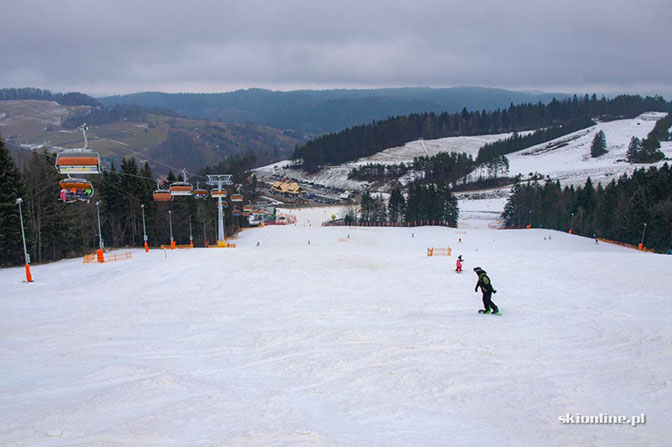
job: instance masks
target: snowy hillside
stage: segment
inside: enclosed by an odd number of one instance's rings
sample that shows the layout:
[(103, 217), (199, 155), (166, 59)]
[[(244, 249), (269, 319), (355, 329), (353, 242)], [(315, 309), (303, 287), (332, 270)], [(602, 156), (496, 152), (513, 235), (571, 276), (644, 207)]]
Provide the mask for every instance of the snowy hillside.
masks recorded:
[[(600, 123), (590, 128), (508, 155), (511, 177), (520, 174), (524, 176), (536, 172), (554, 179), (559, 179), (564, 185), (583, 184), (588, 176), (596, 181), (607, 181), (646, 165), (631, 165), (625, 161), (626, 153), (631, 137), (645, 138), (655, 125), (655, 121), (666, 114), (656, 112), (647, 112), (635, 118)], [(414, 157), (426, 155), (432, 156), (442, 152), (461, 152), (470, 154), (475, 158), (481, 145), (508, 137), (512, 134), (499, 134), (467, 137), (455, 137), (411, 142), (401, 147), (391, 148), (374, 155), (341, 165), (327, 168), (313, 175), (309, 175), (298, 170), (286, 169), (285, 175), (302, 180), (311, 181), (325, 185), (356, 190), (360, 189), (363, 183), (346, 179), (348, 172), (354, 167), (368, 163), (411, 163)], [(608, 153), (598, 158), (590, 158), (590, 146), (595, 134), (601, 130), (605, 133)], [(661, 149), (668, 158), (672, 157), (672, 142), (661, 142)], [(262, 175), (272, 172), (272, 166), (259, 169)]]
[[(0, 445), (356, 445), (559, 446), (666, 445), (672, 437), (668, 416), (672, 413), (671, 342), (669, 285), (660, 275), (672, 270), (672, 256), (648, 254), (557, 232), (537, 230), (504, 231), (442, 228), (370, 228), (320, 227), (323, 216), (340, 210), (311, 209), (298, 212), (297, 226), (259, 228), (242, 232), (235, 249), (213, 249), (133, 251), (132, 260), (86, 266), (78, 259), (33, 267), (34, 284), (24, 284), (22, 268), (0, 270), (0, 359)], [(557, 418), (567, 415), (646, 415), (645, 425), (563, 425)], [(504, 315), (479, 315), (480, 297), (474, 290), (476, 264), (487, 270), (498, 293), (492, 297)], [(453, 257), (426, 257), (426, 247), (453, 247)], [(456, 253), (464, 255), (466, 272), (453, 272)]]
[(370, 163), (390, 164), (411, 163), (415, 157), (424, 156), (433, 156), (442, 152), (463, 152), (470, 153), (475, 157), (480, 147), (486, 144), (511, 136), (511, 133), (462, 137), (452, 137), (433, 140), (421, 140), (410, 142), (400, 147), (391, 148), (374, 155), (336, 166), (327, 167), (314, 174), (308, 174), (300, 170), (290, 168), (291, 162), (287, 161), (277, 163), (257, 169), (258, 176), (269, 177), (280, 168), (285, 168), (280, 171), (285, 175), (305, 182), (309, 181), (322, 185), (358, 191), (367, 183), (348, 179), (348, 174), (353, 168)]
[[(584, 184), (589, 175), (594, 182), (607, 182), (626, 173), (630, 173), (635, 169), (651, 165), (632, 165), (625, 161), (628, 146), (632, 137), (645, 138), (652, 129), (656, 121), (664, 116), (664, 113), (650, 112), (633, 119), (622, 120), (600, 123), (588, 129), (581, 131), (508, 155), (512, 175), (521, 174), (526, 175), (532, 172), (538, 172), (551, 178), (560, 180), (563, 185)], [(593, 138), (600, 130), (605, 133), (608, 153), (596, 158), (591, 158), (590, 149)], [(661, 149), (668, 158), (672, 157), (672, 142), (661, 142)], [(663, 160), (655, 165), (663, 165)]]

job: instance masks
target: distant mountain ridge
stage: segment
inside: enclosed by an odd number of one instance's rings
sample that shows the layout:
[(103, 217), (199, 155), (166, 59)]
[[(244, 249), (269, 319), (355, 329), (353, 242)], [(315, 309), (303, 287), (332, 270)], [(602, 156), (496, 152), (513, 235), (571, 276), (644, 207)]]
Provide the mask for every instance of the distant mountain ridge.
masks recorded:
[(170, 109), (183, 116), (187, 117), (235, 123), (249, 122), (281, 129), (291, 129), (303, 133), (318, 135), (390, 117), (429, 112), (440, 113), (445, 112), (452, 113), (460, 111), (464, 108), (468, 110), (493, 110), (507, 107), (511, 104), (550, 102), (553, 98), (562, 99), (570, 96), (565, 94), (514, 91), (502, 89), (479, 87), (434, 88), (426, 87), (402, 88), (274, 91), (262, 89), (250, 89), (224, 93), (175, 93), (149, 92), (97, 98), (105, 106), (134, 104), (145, 107), (160, 107)]

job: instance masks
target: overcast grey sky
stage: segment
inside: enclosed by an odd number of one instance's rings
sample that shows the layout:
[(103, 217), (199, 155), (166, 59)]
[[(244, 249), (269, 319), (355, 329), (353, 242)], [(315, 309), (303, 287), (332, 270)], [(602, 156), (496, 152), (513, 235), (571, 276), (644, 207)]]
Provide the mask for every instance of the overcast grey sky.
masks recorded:
[(672, 97), (672, 0), (555, 0), (365, 1), (314, 0), (126, 1), (0, 0), (0, 87), (37, 87), (60, 91), (79, 91), (96, 95), (154, 90), (172, 92), (213, 92), (255, 87), (275, 89), (423, 86), (441, 87), (471, 85), (560, 92), (657, 92)]

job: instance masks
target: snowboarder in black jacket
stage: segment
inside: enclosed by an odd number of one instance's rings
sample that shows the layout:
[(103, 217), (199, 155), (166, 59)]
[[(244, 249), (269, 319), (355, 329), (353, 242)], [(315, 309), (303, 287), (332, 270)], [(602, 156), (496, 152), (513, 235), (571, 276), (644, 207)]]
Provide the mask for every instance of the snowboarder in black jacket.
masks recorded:
[(484, 309), (483, 313), (490, 314), (488, 313), (498, 314), (499, 312), (498, 307), (491, 300), (492, 293), (496, 293), (496, 291), (493, 287), (490, 279), (485, 271), (479, 267), (476, 267), (473, 269), (478, 276), (478, 280), (475, 288), (475, 292), (477, 292), (479, 287), (480, 287), (483, 294), (483, 298)]

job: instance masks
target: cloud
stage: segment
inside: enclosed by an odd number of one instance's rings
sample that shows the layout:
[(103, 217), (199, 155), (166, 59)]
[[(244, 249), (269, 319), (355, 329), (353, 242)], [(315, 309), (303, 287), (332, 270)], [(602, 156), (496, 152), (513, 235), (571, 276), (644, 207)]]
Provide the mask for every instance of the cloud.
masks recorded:
[(59, 91), (76, 90), (97, 94), (154, 90), (177, 91), (224, 91), (237, 88), (262, 87), (281, 89), (308, 87), (320, 88), (427, 85), (431, 86), (478, 85), (565, 91), (672, 90), (664, 80), (672, 78), (667, 19), (672, 15), (672, 3), (663, 0), (565, 2), (527, 1), (421, 1), (401, 3), (386, 1), (257, 1), (47, 1), (25, 0), (3, 5), (4, 21), (0, 27), (0, 86), (37, 86)]

